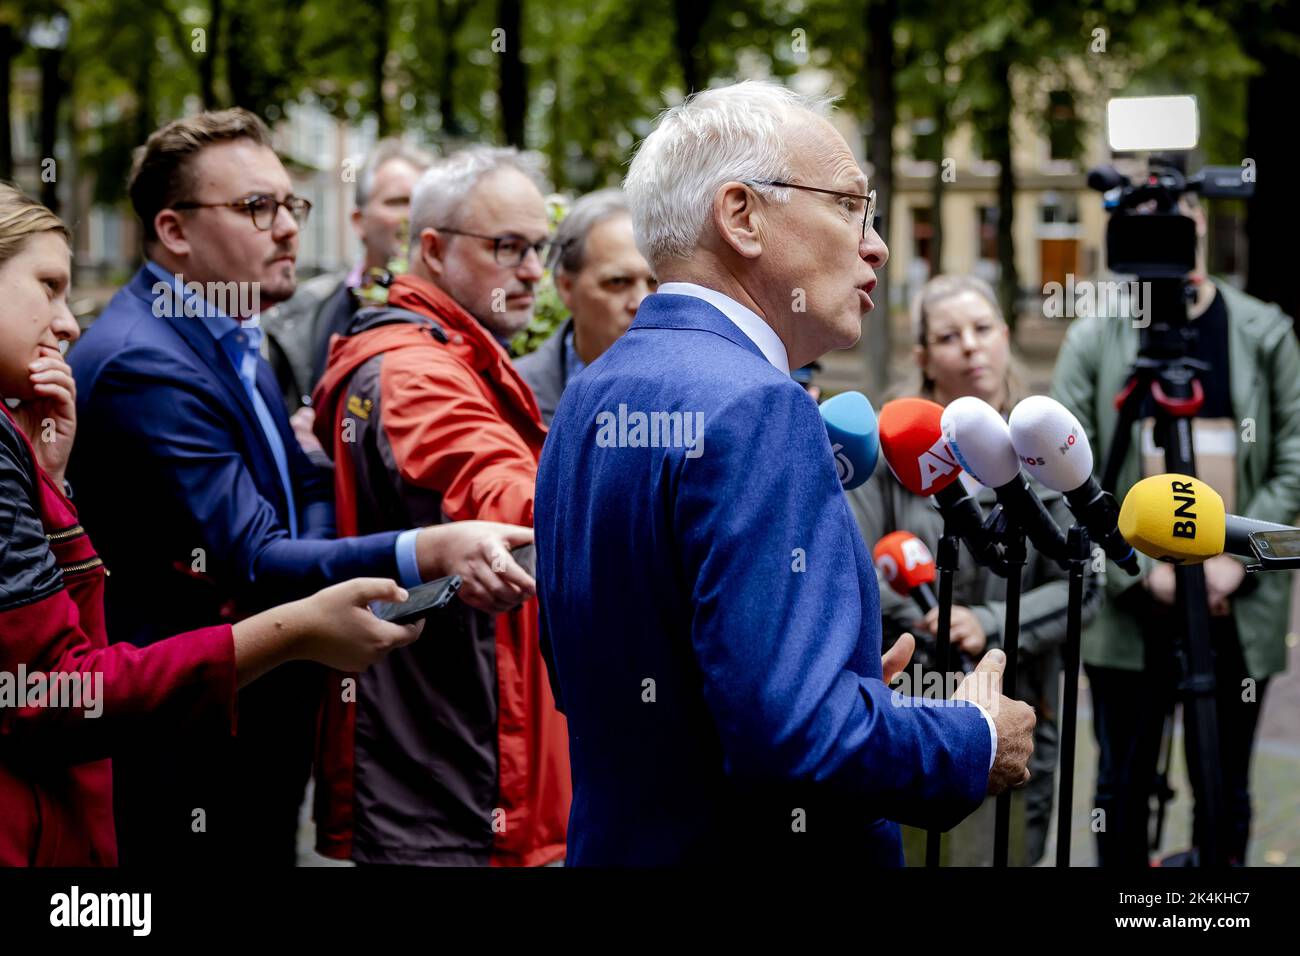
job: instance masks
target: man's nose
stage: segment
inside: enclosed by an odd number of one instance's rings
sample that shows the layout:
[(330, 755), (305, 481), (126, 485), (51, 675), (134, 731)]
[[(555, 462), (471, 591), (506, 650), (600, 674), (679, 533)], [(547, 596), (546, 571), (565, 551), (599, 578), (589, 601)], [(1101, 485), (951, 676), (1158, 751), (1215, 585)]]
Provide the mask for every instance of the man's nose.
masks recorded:
[(627, 309), (630, 314), (635, 315), (638, 310), (641, 303), (650, 293), (649, 283), (640, 280), (634, 287), (634, 291), (629, 297), (627, 303)]
[(272, 229), (272, 237), (277, 243), (284, 242), (300, 233), (300, 227), (297, 221), (289, 210), (287, 206), (282, 205), (277, 207)]
[(530, 246), (527, 251), (517, 270), (517, 277), (524, 281), (540, 281), (544, 272), (544, 268), (540, 255), (537, 251), (536, 247)]
[(862, 240), (859, 247), (860, 256), (874, 268), (880, 268), (888, 261), (889, 251), (883, 239), (873, 226)]

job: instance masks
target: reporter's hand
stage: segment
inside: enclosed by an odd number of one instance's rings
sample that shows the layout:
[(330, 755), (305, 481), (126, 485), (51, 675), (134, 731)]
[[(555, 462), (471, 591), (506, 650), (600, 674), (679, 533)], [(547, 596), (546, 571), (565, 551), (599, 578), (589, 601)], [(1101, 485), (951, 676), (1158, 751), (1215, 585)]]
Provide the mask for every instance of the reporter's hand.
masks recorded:
[(1143, 583), (1154, 599), (1161, 604), (1168, 606), (1173, 606), (1175, 600), (1176, 586), (1174, 567), (1166, 562), (1157, 562), (1144, 579)]
[(424, 624), (400, 625), (382, 621), (369, 610), (370, 601), (405, 601), (409, 594), (391, 579), (359, 578), (328, 587), (305, 599), (274, 607), (235, 624), (232, 628), (237, 684), (241, 688), (283, 663), (294, 660), (312, 660), (344, 672), (361, 672), (392, 650), (416, 640)]
[(37, 398), (19, 404), (12, 414), (17, 424), (32, 444), (38, 464), (59, 484), (63, 482), (76, 431), (76, 384), (70, 367), (59, 353), (44, 349), (42, 355), (29, 367), (29, 379)]
[(1220, 554), (1204, 562), (1204, 568), (1209, 609), (1212, 616), (1226, 616), (1230, 611), (1230, 598), (1239, 588), (1245, 576), (1245, 566), (1233, 556), (1226, 554)]
[(988, 779), (988, 794), (996, 795), (1011, 787), (1019, 787), (1028, 782), (1030, 775), (1027, 764), (1033, 749), (1033, 735), (1036, 719), (1033, 709), (1026, 703), (1008, 698), (1001, 694), (1002, 675), (1006, 661), (1005, 653), (997, 647), (987, 653), (973, 672), (965, 677), (952, 698), (967, 700), (983, 706), (993, 720), (997, 736), (997, 751)]
[(324, 449), (314, 432), (314, 426), (316, 415), (314, 408), (307, 406), (302, 406), (290, 418), (290, 423), (295, 436), (304, 452), (308, 453), (317, 452), (325, 453)]
[[(978, 656), (986, 646), (987, 638), (978, 618), (969, 607), (954, 605), (952, 609), (950, 628), (950, 643), (956, 648), (965, 652), (973, 657)], [(922, 626), (927, 633), (937, 636), (939, 608), (934, 607), (925, 615)]]
[(511, 550), (533, 542), (533, 529), (495, 522), (477, 521), (460, 521), (422, 528), (415, 544), (421, 574), (426, 581), (454, 574), (463, 578), (458, 597), (472, 607), (490, 613), (500, 613), (516, 607), (536, 594), (535, 580), (509, 555)]

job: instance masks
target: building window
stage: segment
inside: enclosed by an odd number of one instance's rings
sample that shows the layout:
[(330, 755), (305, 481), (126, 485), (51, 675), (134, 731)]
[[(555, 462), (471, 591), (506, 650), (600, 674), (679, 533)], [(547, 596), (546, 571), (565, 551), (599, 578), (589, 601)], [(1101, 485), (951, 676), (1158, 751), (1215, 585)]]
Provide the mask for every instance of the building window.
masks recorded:
[(1076, 112), (1074, 94), (1068, 90), (1054, 90), (1049, 93), (1047, 124), (1049, 147), (1049, 158), (1054, 161), (1068, 161), (1076, 159), (1082, 153), (1082, 124)]

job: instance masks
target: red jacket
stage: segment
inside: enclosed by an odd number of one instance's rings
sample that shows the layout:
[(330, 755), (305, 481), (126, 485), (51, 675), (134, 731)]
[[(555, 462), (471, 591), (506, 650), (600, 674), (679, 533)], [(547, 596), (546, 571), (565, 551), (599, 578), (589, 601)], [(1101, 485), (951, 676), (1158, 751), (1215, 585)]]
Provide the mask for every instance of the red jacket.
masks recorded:
[[(0, 865), (78, 866), (117, 865), (110, 753), (141, 718), (179, 722), (217, 714), (234, 730), (236, 681), (233, 635), (229, 624), (195, 631), (139, 648), (129, 644), (108, 645), (104, 624), (103, 595), (106, 572), (64, 491), (36, 464), (32, 447), (6, 410), (0, 418), (0, 682), (0, 828)], [(19, 676), (40, 672), (57, 681), (75, 677), (96, 700), (83, 699), (81, 708), (37, 706), (29, 696), (24, 707), (5, 706)]]
[[(436, 619), (418, 644), (399, 652), (358, 680), (359, 702), (352, 704), (337, 690), (326, 694), (317, 774), (317, 848), (328, 855), (382, 863), (536, 865), (563, 858), (571, 792), (566, 723), (555, 707), (538, 639), (536, 600), (493, 619), (462, 606), (458, 617)], [(531, 526), (537, 463), (546, 433), (535, 400), (502, 348), (478, 322), (435, 286), (405, 275), (391, 287), (388, 306), (406, 313), (360, 312), (346, 334), (333, 338), (327, 372), (314, 394), (317, 434), (334, 459), (339, 534), (344, 536), (473, 518)], [(358, 736), (357, 710), (365, 714), (363, 734)]]

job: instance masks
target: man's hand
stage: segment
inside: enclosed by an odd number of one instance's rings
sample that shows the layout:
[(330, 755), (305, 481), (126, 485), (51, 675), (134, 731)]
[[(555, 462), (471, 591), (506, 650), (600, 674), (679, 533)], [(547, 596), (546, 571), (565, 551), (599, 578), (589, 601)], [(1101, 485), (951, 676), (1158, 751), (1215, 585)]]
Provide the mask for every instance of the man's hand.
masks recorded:
[[(988, 639), (977, 617), (969, 607), (954, 605), (951, 612), (950, 641), (953, 646), (965, 652), (973, 657), (977, 657), (984, 649)], [(932, 636), (937, 636), (939, 608), (935, 607), (925, 614), (920, 627)]]
[(891, 684), (895, 677), (905, 669), (915, 650), (916, 645), (915, 638), (909, 633), (903, 633), (890, 649), (882, 657), (883, 679), (886, 685)]
[(1143, 583), (1154, 599), (1161, 604), (1168, 606), (1173, 606), (1175, 600), (1176, 586), (1174, 567), (1166, 562), (1158, 562), (1146, 576)]
[(422, 528), (416, 540), (417, 559), (423, 579), (427, 581), (454, 574), (463, 578), (458, 597), (472, 607), (490, 613), (498, 613), (510, 610), (537, 594), (535, 581), (510, 555), (511, 550), (533, 542), (533, 529), (500, 523), (470, 520)]
[(32, 444), (38, 464), (60, 485), (63, 481), (76, 430), (76, 384), (70, 367), (58, 353), (45, 349), (42, 355), (29, 367), (29, 378), (37, 398), (20, 404), (12, 413), (17, 424)]
[(314, 424), (316, 417), (315, 410), (309, 406), (302, 406), (290, 418), (290, 423), (295, 436), (304, 452), (309, 454), (314, 451), (326, 454), (314, 431)]
[(1239, 588), (1245, 576), (1245, 567), (1243, 563), (1231, 555), (1221, 554), (1204, 562), (1204, 568), (1208, 599), (1208, 607), (1212, 616), (1225, 616), (1230, 613), (1231, 608), (1229, 599)]
[(967, 700), (980, 705), (988, 712), (994, 723), (997, 735), (997, 750), (988, 780), (988, 794), (996, 795), (1011, 787), (1019, 787), (1028, 782), (1030, 775), (1027, 764), (1033, 749), (1033, 735), (1036, 719), (1033, 709), (1026, 703), (1008, 698), (1001, 694), (1002, 675), (1006, 661), (1005, 652), (995, 647), (985, 655), (975, 670), (964, 679), (953, 695), (953, 699)]

